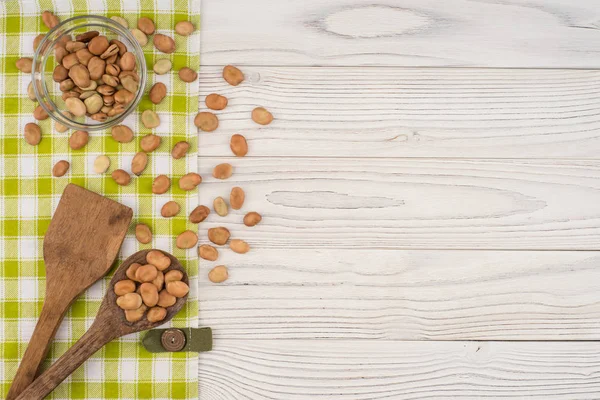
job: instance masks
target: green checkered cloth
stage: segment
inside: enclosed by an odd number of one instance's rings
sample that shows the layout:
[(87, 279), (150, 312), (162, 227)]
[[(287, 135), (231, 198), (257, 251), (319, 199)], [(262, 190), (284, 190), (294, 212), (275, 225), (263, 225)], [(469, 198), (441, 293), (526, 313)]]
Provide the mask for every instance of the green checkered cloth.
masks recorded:
[[(72, 182), (134, 208), (134, 219), (119, 256), (119, 262), (136, 251), (152, 247), (165, 250), (179, 258), (190, 276), (190, 294), (186, 307), (166, 326), (197, 327), (197, 257), (195, 249), (181, 250), (174, 246), (176, 235), (188, 229), (196, 230), (196, 226), (187, 222), (187, 215), (197, 204), (197, 191), (185, 192), (179, 189), (177, 183), (180, 176), (197, 170), (197, 131), (192, 122), (198, 110), (198, 83), (187, 84), (178, 79), (177, 72), (183, 66), (199, 69), (200, 0), (55, 0), (25, 1), (0, 1), (0, 326), (0, 376), (3, 399), (6, 395), (40, 313), (45, 292), (42, 241), (65, 185)], [(177, 51), (169, 55), (158, 52), (150, 41), (144, 48), (149, 71), (147, 90), (157, 81), (165, 82), (169, 94), (160, 105), (151, 104), (146, 94), (136, 112), (123, 121), (137, 134), (132, 143), (121, 144), (112, 139), (110, 132), (91, 132), (89, 144), (82, 150), (70, 150), (67, 139), (72, 132), (58, 133), (51, 118), (37, 122), (43, 132), (39, 146), (30, 146), (23, 139), (24, 124), (34, 121), (32, 114), (36, 104), (27, 97), (27, 87), (31, 77), (16, 70), (15, 61), (21, 57), (33, 57), (33, 38), (49, 30), (43, 25), (40, 15), (45, 10), (51, 10), (62, 20), (78, 15), (123, 16), (134, 28), (139, 17), (146, 16), (154, 20), (158, 32), (175, 38)], [(148, 353), (140, 344), (140, 333), (110, 343), (79, 368), (48, 397), (54, 399), (194, 399), (198, 397), (197, 374), (197, 353)], [(45, 367), (66, 351), (91, 325), (108, 285), (107, 278), (93, 286), (73, 304), (58, 332)], [(139, 150), (139, 139), (152, 131), (141, 124), (140, 115), (144, 109), (153, 109), (160, 115), (161, 125), (152, 132), (162, 136), (162, 145), (150, 155), (147, 170), (125, 187), (117, 186), (109, 174), (119, 167), (130, 172), (131, 158)], [(151, 193), (152, 179), (159, 174), (172, 176), (172, 187), (167, 194), (158, 196)], [(152, 244), (142, 245), (135, 240), (134, 227), (139, 221), (148, 224), (154, 233)], [(168, 57), (173, 63), (173, 72), (159, 77), (151, 71), (154, 61)], [(177, 217), (167, 219), (160, 216), (161, 205), (170, 200), (178, 201), (182, 209)], [(190, 150), (185, 158), (174, 160), (170, 154), (173, 144), (183, 140), (190, 142)], [(107, 174), (94, 174), (93, 163), (96, 157), (105, 154), (111, 159), (111, 166)], [(175, 23), (190, 20), (198, 30), (186, 38), (174, 33)], [(51, 176), (52, 166), (62, 158), (72, 164), (68, 174), (58, 179)]]

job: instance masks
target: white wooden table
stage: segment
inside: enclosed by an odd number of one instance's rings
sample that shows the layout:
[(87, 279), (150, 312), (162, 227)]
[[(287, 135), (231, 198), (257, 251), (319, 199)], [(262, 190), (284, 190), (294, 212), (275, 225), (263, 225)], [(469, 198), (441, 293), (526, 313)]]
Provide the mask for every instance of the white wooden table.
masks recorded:
[[(600, 399), (600, 288), (600, 69), (600, 8), (595, 0), (203, 0), (201, 94), (220, 93), (229, 97), (229, 107), (219, 114), (220, 129), (200, 135), (201, 204), (211, 205), (214, 196), (227, 196), (232, 186), (242, 186), (248, 195), (244, 209), (223, 218), (213, 215), (203, 225), (201, 240), (206, 241), (206, 228), (223, 224), (253, 247), (246, 256), (225, 252), (216, 263), (201, 262), (200, 325), (214, 328), (214, 351), (199, 355), (200, 399), (376, 399), (489, 398)], [(228, 86), (219, 75), (225, 64), (239, 65), (248, 79), (239, 87)], [(227, 144), (232, 133), (244, 134), (251, 145), (248, 157), (234, 159)], [(250, 110), (260, 104), (273, 112), (276, 121), (264, 128), (250, 122)], [(206, 274), (217, 263), (230, 267), (230, 279), (221, 286), (209, 283)], [(228, 161), (236, 171), (229, 181), (217, 182), (209, 176), (213, 165)], [(263, 222), (252, 229), (241, 225), (241, 214), (253, 210), (263, 213)]]

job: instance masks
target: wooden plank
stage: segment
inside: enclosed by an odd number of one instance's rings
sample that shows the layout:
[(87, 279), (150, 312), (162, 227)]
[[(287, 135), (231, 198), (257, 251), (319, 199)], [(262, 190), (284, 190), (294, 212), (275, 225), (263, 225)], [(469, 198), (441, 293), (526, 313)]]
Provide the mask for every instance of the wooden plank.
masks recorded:
[(369, 0), (306, 0), (290, 6), (289, 2), (266, 0), (245, 1), (235, 0), (205, 0), (203, 4), (202, 37), (203, 65), (224, 65), (229, 63), (252, 65), (344, 65), (446, 66), (507, 67), (557, 67), (598, 68), (600, 12), (594, 0), (490, 0), (486, 1), (464, 0), (381, 0), (375, 3)]
[(199, 396), (201, 400), (258, 399), (392, 399), (412, 400), (423, 399), (531, 399), (597, 399), (600, 391), (600, 343), (589, 343), (425, 342), (363, 341), (358, 344), (354, 341), (282, 340), (278, 341), (242, 340), (220, 340), (215, 343), (215, 350), (199, 355)]
[[(233, 133), (241, 133), (248, 138), (250, 149), (249, 156), (458, 157), (521, 158), (597, 158), (600, 153), (600, 99), (597, 88), (600, 81), (600, 71), (584, 70), (552, 70), (369, 68), (350, 67), (344, 68), (244, 67), (248, 80), (238, 87), (229, 86), (221, 77), (221, 68), (203, 67), (200, 75), (202, 103), (206, 95), (216, 92), (229, 97), (229, 106), (219, 113), (220, 127), (215, 133), (201, 133), (199, 156), (230, 156), (229, 139)], [(258, 105), (264, 106), (272, 111), (276, 119), (269, 127), (262, 127), (250, 121), (251, 110)]]
[[(200, 192), (200, 203), (211, 205), (216, 196), (228, 198), (230, 187), (240, 186), (248, 192), (243, 210), (231, 212), (227, 217), (211, 216), (202, 228), (224, 224), (232, 229), (233, 235), (245, 235), (251, 232), (256, 247), (277, 249), (306, 248), (473, 249), (600, 250), (600, 162), (571, 160), (507, 160), (405, 159), (237, 158), (200, 158), (200, 171), (204, 178)], [(211, 176), (213, 165), (229, 161), (234, 165), (234, 175), (226, 181), (219, 181)], [(252, 229), (242, 225), (242, 214), (252, 210), (264, 214), (263, 222)], [(201, 237), (206, 238), (206, 232), (202, 229)]]
[[(224, 249), (216, 262), (201, 261), (200, 286), (200, 325), (213, 327), (217, 339), (313, 339), (317, 338), (365, 340), (372, 339), (431, 340), (600, 340), (600, 304), (598, 300), (600, 289), (600, 252), (506, 251), (428, 251), (315, 249), (309, 251), (301, 249), (277, 250), (254, 248), (243, 256)], [(206, 274), (214, 265), (227, 264), (230, 274), (229, 280), (219, 285), (209, 283)], [(260, 235), (249, 234), (252, 245), (260, 243)]]

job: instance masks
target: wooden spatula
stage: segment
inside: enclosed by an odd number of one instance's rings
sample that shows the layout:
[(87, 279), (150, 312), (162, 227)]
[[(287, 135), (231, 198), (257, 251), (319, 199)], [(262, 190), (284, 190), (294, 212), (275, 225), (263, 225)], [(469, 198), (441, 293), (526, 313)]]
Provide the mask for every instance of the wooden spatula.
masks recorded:
[[(127, 322), (124, 311), (118, 307), (116, 303), (117, 297), (113, 289), (116, 282), (127, 279), (126, 272), (130, 265), (134, 263), (145, 264), (147, 253), (153, 250), (142, 250), (127, 258), (115, 272), (94, 322), (83, 336), (64, 354), (19, 395), (18, 400), (41, 400), (47, 395), (85, 361), (107, 343), (121, 336), (154, 328), (167, 322), (180, 311), (187, 299), (187, 294), (183, 297), (177, 298), (176, 303), (168, 308), (166, 316), (163, 320), (156, 322), (149, 322), (145, 316), (137, 322)], [(162, 252), (171, 259), (171, 265), (162, 272), (166, 273), (172, 270), (180, 270), (183, 276), (182, 281), (189, 285), (188, 277), (177, 258), (167, 253)]]
[(132, 209), (73, 184), (69, 184), (65, 189), (50, 224), (43, 243), (43, 252), (46, 270), (46, 294), (41, 314), (25, 353), (9, 391), (7, 399), (14, 399), (31, 383), (38, 374), (40, 365), (44, 359), (50, 344), (67, 310), (77, 297), (94, 283), (108, 273), (117, 255), (133, 215)]

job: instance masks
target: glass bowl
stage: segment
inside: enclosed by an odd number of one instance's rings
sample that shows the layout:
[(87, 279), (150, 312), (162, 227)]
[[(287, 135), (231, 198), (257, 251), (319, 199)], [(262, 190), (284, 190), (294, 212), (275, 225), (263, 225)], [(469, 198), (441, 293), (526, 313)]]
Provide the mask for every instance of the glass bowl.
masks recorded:
[[(40, 43), (34, 55), (32, 67), (32, 75), (33, 89), (36, 97), (40, 104), (52, 119), (74, 130), (94, 131), (107, 129), (123, 121), (138, 105), (144, 93), (147, 77), (146, 64), (142, 48), (129, 30), (113, 20), (100, 16), (85, 15), (72, 18), (66, 20), (49, 31)], [(57, 65), (54, 54), (55, 45), (60, 42), (66, 40), (65, 36), (72, 37), (88, 31), (97, 31), (109, 39), (119, 39), (136, 58), (136, 71), (140, 78), (137, 92), (133, 100), (128, 105), (125, 111), (101, 122), (86, 116), (69, 118), (62, 113), (67, 110), (59, 85), (52, 77), (54, 69)]]

